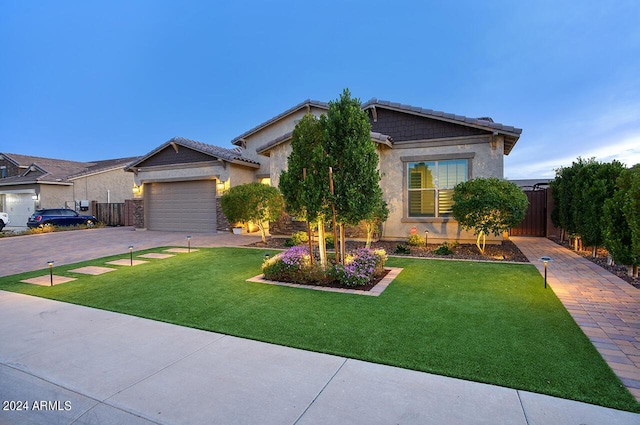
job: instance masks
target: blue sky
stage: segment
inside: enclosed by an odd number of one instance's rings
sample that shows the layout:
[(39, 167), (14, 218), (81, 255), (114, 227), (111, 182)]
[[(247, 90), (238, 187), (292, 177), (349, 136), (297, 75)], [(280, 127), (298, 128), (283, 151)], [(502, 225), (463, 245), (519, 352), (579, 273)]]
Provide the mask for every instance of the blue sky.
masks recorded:
[(232, 138), (306, 99), (333, 101), (345, 87), (364, 102), (375, 98), (473, 117), (490, 116), (497, 122), (524, 129), (521, 137), (511, 154), (505, 158), (505, 178), (552, 178), (555, 168), (568, 165), (579, 156), (606, 161), (616, 158), (629, 166), (640, 162), (640, 3), (636, 1), (440, 1), (249, 1), (227, 2), (201, 1), (37, 1), (1, 0), (0, 5), (0, 151), (83, 161), (143, 155), (176, 135), (228, 148)]

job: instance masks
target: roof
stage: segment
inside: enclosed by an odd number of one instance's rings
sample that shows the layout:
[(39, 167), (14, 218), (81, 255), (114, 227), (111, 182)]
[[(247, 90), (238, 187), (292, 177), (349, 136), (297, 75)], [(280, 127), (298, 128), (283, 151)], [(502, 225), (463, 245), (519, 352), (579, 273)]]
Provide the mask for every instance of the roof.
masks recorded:
[[(493, 133), (502, 134), (505, 138), (505, 154), (509, 154), (519, 138), (522, 131), (522, 129), (494, 122), (492, 118), (488, 117), (472, 118), (464, 116), (393, 102), (373, 98), (361, 105), (363, 110), (380, 107), (421, 116), (429, 118), (453, 123), (481, 129)], [(284, 118), (304, 108), (314, 107), (327, 110), (329, 109), (329, 103), (308, 99), (300, 103), (251, 129), (232, 140), (232, 144), (239, 146), (243, 145), (243, 139)], [(263, 153), (280, 143), (289, 139), (292, 135), (288, 133), (277, 138), (258, 148), (258, 153)]]
[(381, 100), (374, 98), (361, 105), (363, 110), (379, 107), (413, 114), (443, 121), (469, 126), (504, 135), (505, 137), (505, 154), (509, 153), (519, 138), (522, 131), (522, 129), (494, 122), (490, 117), (472, 118), (464, 116), (403, 104)]
[(1, 153), (2, 157), (25, 171), (19, 175), (0, 179), (0, 185), (29, 184), (43, 183), (46, 184), (72, 184), (73, 179), (88, 175), (109, 171), (115, 169), (122, 168), (134, 159), (133, 157), (87, 162), (82, 162), (7, 153)]
[(144, 156), (137, 158), (126, 166), (126, 171), (132, 171), (132, 169), (172, 144), (180, 145), (211, 156), (223, 161), (256, 167), (259, 167), (260, 163), (242, 156), (240, 148), (228, 149), (185, 138), (181, 137), (174, 137)]
[[(268, 156), (267, 154), (270, 150), (279, 145), (290, 140), (291, 140), (293, 132), (288, 132), (268, 142), (264, 145), (257, 148), (257, 153), (259, 154)], [(371, 140), (377, 143), (382, 144), (388, 147), (392, 147), (392, 139), (390, 136), (386, 135), (376, 132), (370, 132)]]
[(236, 145), (241, 146), (243, 139), (255, 133), (277, 121), (300, 110), (304, 108), (310, 107), (314, 107), (327, 110), (329, 109), (329, 103), (313, 100), (308, 99), (283, 112), (264, 122), (240, 135), (232, 140), (232, 144)]

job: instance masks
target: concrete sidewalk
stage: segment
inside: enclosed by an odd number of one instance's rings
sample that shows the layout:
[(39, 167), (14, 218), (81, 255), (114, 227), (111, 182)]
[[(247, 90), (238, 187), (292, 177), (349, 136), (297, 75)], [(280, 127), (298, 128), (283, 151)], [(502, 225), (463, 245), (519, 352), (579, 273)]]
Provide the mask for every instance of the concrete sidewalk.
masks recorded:
[[(0, 398), (4, 405), (0, 413), (0, 424), (368, 424), (512, 424), (519, 425), (640, 424), (640, 415), (537, 394), (273, 345), (30, 296), (0, 291)], [(26, 403), (29, 410), (17, 410)]]

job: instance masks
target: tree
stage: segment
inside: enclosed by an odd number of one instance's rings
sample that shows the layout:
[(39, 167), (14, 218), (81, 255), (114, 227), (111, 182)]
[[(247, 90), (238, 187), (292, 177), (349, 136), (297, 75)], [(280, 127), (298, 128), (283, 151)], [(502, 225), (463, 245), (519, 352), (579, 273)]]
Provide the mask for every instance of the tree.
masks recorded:
[(357, 225), (360, 221), (369, 219), (379, 210), (383, 202), (381, 189), (379, 184), (381, 176), (378, 170), (379, 159), (375, 145), (371, 139), (371, 127), (367, 113), (362, 110), (360, 100), (351, 96), (349, 90), (345, 89), (338, 100), (329, 102), (329, 109), (323, 122), (323, 145), (325, 153), (325, 167), (332, 170), (334, 191), (330, 198), (332, 211), (327, 211), (327, 215), (335, 213), (336, 220), (340, 227), (340, 245), (341, 257), (344, 257), (344, 225)]
[(571, 167), (561, 167), (556, 170), (556, 176), (554, 180), (550, 182), (555, 207), (551, 214), (551, 218), (554, 225), (563, 229), (563, 235), (565, 231), (570, 237), (577, 234), (577, 228), (573, 206), (577, 204), (574, 200), (575, 193), (574, 189), (577, 184), (579, 171), (589, 161), (593, 161), (593, 158), (586, 161), (579, 157), (577, 162), (573, 162)]
[(222, 211), (230, 222), (254, 222), (259, 228), (261, 233), (262, 241), (266, 243), (266, 223), (277, 220), (280, 216), (284, 207), (284, 201), (282, 195), (277, 188), (258, 183), (250, 183), (233, 187), (225, 194), (220, 199)]
[[(309, 232), (311, 224), (318, 225), (318, 230), (322, 237), (318, 237), (320, 258), (322, 266), (326, 267), (326, 247), (324, 240), (325, 212), (329, 203), (329, 181), (328, 170), (324, 170), (323, 128), (321, 120), (308, 112), (295, 127), (292, 136), (292, 151), (288, 159), (287, 169), (280, 174), (279, 187), (284, 197), (286, 210), (290, 215), (304, 218), (309, 224)], [(312, 238), (309, 239), (311, 253), (311, 243)]]
[(467, 230), (473, 230), (477, 237), (476, 244), (480, 252), (484, 254), (486, 235), (490, 233), (496, 236), (509, 229), (518, 225), (525, 217), (528, 205), (528, 199), (522, 190), (514, 183), (494, 178), (477, 178), (456, 185), (454, 189), (452, 210), (453, 216), (459, 223), (461, 227)]
[(604, 211), (604, 230), (605, 246), (616, 263), (626, 265), (630, 275), (637, 276), (640, 262), (640, 163), (631, 168), (623, 170), (616, 182), (616, 189), (612, 198), (606, 200)]

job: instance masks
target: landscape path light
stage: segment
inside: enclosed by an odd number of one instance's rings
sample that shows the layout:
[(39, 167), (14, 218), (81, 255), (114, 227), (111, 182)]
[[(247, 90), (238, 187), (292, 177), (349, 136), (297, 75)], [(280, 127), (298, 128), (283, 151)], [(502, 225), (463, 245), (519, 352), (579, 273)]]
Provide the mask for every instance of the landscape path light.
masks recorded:
[(548, 264), (553, 261), (550, 257), (546, 256), (544, 256), (539, 259), (544, 263), (544, 284), (545, 290), (547, 287), (547, 274)]
[(55, 261), (51, 260), (47, 263), (49, 267), (50, 277), (50, 286), (53, 286), (53, 274), (52, 270), (53, 268), (54, 262)]
[(133, 266), (133, 249), (134, 249), (133, 245), (131, 245), (128, 247), (130, 254), (130, 265)]
[(427, 230), (425, 230), (425, 249), (428, 245), (428, 237), (429, 231)]
[(190, 253), (191, 237), (190, 235), (187, 236), (188, 248), (188, 253)]

